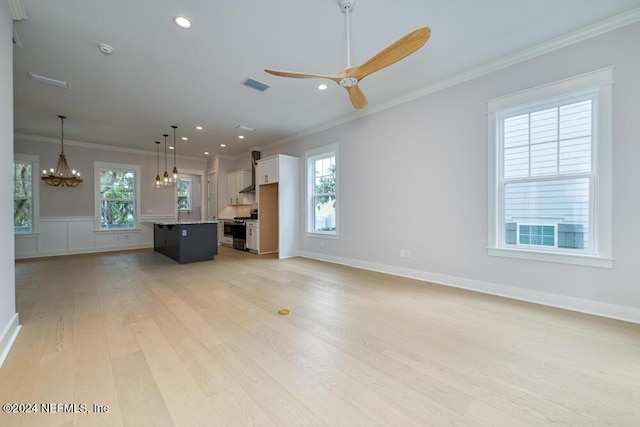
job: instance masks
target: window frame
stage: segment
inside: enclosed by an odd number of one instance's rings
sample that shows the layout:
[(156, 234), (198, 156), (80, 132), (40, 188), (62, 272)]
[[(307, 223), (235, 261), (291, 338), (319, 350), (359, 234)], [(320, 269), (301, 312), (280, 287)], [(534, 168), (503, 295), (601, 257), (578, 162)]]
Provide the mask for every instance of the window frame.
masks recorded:
[[(94, 199), (95, 203), (94, 207), (95, 223), (95, 231), (100, 232), (120, 232), (134, 230), (139, 230), (140, 214), (140, 166), (138, 165), (115, 163), (94, 161)], [(100, 179), (100, 172), (103, 168), (115, 171), (133, 172), (135, 187), (134, 192), (135, 196), (134, 205), (134, 222), (131, 227), (113, 228), (101, 228), (101, 203), (100, 188), (101, 184)]]
[[(612, 244), (612, 100), (613, 68), (610, 67), (501, 97), (488, 101), (488, 164), (489, 168), (488, 235), (488, 246), (488, 255), (610, 268), (613, 266)], [(588, 174), (580, 173), (573, 175), (553, 175), (551, 179), (582, 178), (589, 176), (590, 184), (589, 232), (592, 246), (590, 251), (581, 249), (575, 250), (568, 248), (547, 248), (543, 246), (525, 247), (521, 246), (509, 247), (503, 243), (505, 230), (504, 205), (504, 180), (502, 176), (503, 155), (501, 122), (506, 114), (512, 115), (518, 111), (532, 111), (538, 106), (543, 109), (561, 100), (582, 99), (593, 95), (591, 162), (593, 167)], [(538, 177), (530, 182), (544, 181), (545, 177)]]
[[(315, 237), (336, 239), (339, 238), (339, 177), (339, 143), (334, 143), (311, 150), (305, 152), (307, 182), (307, 201), (306, 205), (307, 209), (306, 230), (305, 234), (309, 237)], [(335, 230), (331, 231), (327, 231), (315, 230), (315, 205), (314, 200), (316, 196), (314, 192), (315, 186), (314, 162), (319, 159), (327, 158), (328, 157), (335, 157)]]
[(24, 236), (26, 235), (39, 234), (39, 198), (40, 179), (39, 160), (39, 156), (31, 155), (15, 153), (14, 156), (14, 163), (31, 163), (32, 172), (31, 173), (32, 186), (31, 203), (31, 216), (32, 224), (31, 231), (25, 232), (16, 232), (14, 224), (14, 235)]

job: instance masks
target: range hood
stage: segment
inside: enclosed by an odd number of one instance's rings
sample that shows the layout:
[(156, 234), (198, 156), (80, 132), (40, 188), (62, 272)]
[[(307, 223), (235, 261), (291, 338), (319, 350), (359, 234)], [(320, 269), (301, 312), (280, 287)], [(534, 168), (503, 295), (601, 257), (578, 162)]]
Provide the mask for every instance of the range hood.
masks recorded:
[(256, 181), (256, 173), (255, 169), (256, 169), (257, 162), (260, 158), (260, 151), (255, 150), (251, 152), (251, 185), (241, 190), (240, 189), (240, 193), (255, 193)]

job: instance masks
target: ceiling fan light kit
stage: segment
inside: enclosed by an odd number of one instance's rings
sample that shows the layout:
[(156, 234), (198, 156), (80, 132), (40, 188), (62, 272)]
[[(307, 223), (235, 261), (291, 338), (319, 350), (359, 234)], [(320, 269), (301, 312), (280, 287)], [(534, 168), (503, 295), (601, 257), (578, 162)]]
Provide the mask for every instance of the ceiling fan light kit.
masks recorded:
[(386, 67), (410, 55), (422, 47), (429, 39), (431, 32), (430, 27), (421, 27), (409, 33), (387, 47), (359, 66), (352, 67), (350, 59), (350, 14), (355, 4), (355, 0), (338, 0), (341, 10), (345, 13), (347, 45), (347, 68), (334, 74), (317, 74), (282, 71), (265, 69), (267, 73), (278, 76), (293, 78), (325, 78), (335, 82), (347, 90), (353, 107), (357, 109), (363, 109), (368, 103), (367, 99), (358, 84), (365, 77)]

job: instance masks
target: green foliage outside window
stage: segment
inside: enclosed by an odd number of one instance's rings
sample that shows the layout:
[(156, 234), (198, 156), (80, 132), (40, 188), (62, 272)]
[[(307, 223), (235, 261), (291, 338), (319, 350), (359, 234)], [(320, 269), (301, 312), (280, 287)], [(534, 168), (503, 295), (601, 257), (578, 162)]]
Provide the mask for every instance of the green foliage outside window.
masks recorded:
[(107, 229), (114, 228), (132, 228), (135, 223), (135, 173), (131, 171), (109, 170), (103, 168), (100, 172), (100, 198), (101, 220), (101, 228)]
[(31, 163), (14, 163), (14, 227), (16, 232), (31, 232), (33, 227), (32, 208), (32, 187), (33, 183), (32, 176), (32, 167)]
[(313, 231), (335, 231), (336, 203), (336, 156), (327, 156), (329, 157), (320, 158), (314, 161), (314, 190), (313, 199), (315, 206)]
[(178, 210), (182, 211), (186, 211), (190, 210), (191, 183), (191, 181), (185, 181), (178, 179), (177, 184), (178, 184), (177, 189), (177, 204)]
[(317, 195), (315, 201), (318, 208), (327, 203), (332, 202), (333, 207), (335, 207), (336, 174), (336, 165), (334, 163), (329, 166), (328, 170), (325, 171), (326, 175), (321, 175), (322, 171), (316, 170), (316, 177), (315, 194)]

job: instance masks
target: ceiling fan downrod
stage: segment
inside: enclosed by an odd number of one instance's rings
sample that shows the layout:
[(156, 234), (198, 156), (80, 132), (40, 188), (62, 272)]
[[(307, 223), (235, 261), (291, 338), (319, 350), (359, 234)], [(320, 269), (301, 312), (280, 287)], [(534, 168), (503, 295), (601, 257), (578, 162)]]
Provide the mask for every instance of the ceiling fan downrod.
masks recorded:
[[(347, 62), (346, 69), (351, 68), (350, 40), (350, 13), (353, 9), (356, 0), (338, 0), (341, 9), (346, 16), (345, 18), (346, 26), (346, 32)], [(358, 80), (352, 77), (347, 77), (342, 79), (339, 83), (342, 87), (348, 88), (354, 86), (358, 83)]]

